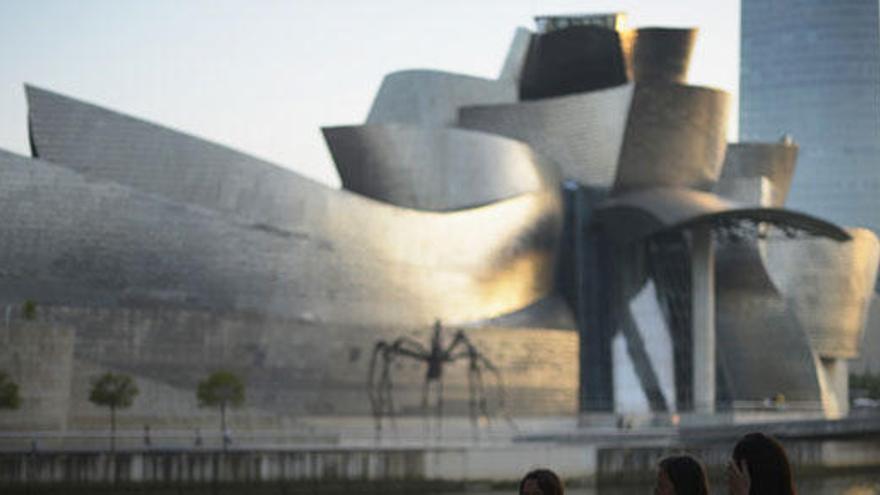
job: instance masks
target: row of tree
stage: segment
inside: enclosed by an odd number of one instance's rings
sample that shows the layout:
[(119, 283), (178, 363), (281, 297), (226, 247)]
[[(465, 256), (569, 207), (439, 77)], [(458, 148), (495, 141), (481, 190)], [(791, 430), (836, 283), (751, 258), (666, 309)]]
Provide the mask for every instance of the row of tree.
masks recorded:
[(880, 400), (880, 372), (876, 373), (872, 373), (869, 369), (863, 373), (850, 373), (849, 380), (850, 391), (859, 390), (865, 397), (876, 400)]
[[(196, 394), (199, 407), (218, 407), (221, 414), (221, 428), (224, 450), (228, 447), (230, 440), (227, 430), (226, 414), (228, 408), (242, 405), (245, 400), (245, 387), (243, 381), (234, 373), (227, 371), (218, 371), (211, 374), (204, 380), (198, 383)], [(132, 406), (139, 390), (133, 378), (127, 374), (107, 372), (94, 378), (91, 385), (89, 401), (99, 406), (110, 408), (111, 451), (115, 451), (116, 425), (116, 410), (126, 409)], [(5, 371), (0, 370), (0, 409), (18, 409), (21, 404), (21, 397), (18, 386)]]

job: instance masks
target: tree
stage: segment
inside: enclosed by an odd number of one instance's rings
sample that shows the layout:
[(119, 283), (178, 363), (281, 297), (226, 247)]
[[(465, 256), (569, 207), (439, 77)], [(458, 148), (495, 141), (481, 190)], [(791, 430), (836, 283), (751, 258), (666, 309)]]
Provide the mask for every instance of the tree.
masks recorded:
[(245, 386), (241, 379), (232, 372), (222, 370), (213, 373), (197, 385), (197, 398), (200, 407), (219, 407), (221, 414), (221, 429), (224, 451), (228, 446), (229, 440), (226, 424), (226, 410), (228, 406), (236, 407), (242, 405), (245, 400)]
[(849, 386), (850, 390), (859, 389), (870, 399), (880, 399), (880, 373), (873, 373), (870, 371), (866, 371), (862, 374), (852, 373), (850, 376)]
[(93, 379), (89, 398), (90, 402), (103, 407), (109, 407), (111, 412), (111, 451), (115, 451), (116, 417), (116, 410), (128, 408), (132, 405), (134, 398), (138, 395), (139, 391), (134, 381), (131, 376), (124, 374), (119, 374), (108, 372)]
[(36, 303), (32, 300), (26, 300), (22, 306), (22, 316), (25, 320), (32, 321), (36, 319), (37, 313), (37, 308)]
[(5, 371), (0, 371), (0, 409), (8, 409), (12, 410), (20, 408), (21, 398), (19, 392), (19, 387)]

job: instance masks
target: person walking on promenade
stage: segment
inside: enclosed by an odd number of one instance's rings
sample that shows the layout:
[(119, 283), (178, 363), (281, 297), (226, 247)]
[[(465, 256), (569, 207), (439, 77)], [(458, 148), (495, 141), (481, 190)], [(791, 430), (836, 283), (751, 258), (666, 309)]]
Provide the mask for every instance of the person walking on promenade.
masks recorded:
[(727, 481), (730, 495), (796, 495), (796, 491), (791, 467), (785, 450), (777, 440), (761, 433), (750, 433), (741, 438), (734, 449), (732, 458), (727, 467)]
[(708, 480), (705, 469), (701, 462), (689, 455), (676, 455), (664, 458), (658, 464), (657, 480), (654, 489), (654, 495), (709, 495)]
[(548, 469), (536, 469), (526, 474), (522, 479), (519, 486), (519, 495), (564, 495), (564, 488), (561, 480), (554, 472)]

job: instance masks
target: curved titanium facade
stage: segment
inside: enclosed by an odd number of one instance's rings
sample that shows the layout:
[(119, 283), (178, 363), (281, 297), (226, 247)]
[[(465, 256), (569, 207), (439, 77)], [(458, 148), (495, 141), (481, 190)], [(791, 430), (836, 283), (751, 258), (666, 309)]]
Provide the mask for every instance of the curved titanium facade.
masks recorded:
[(757, 246), (751, 240), (739, 243), (717, 245), (716, 253), (716, 332), (718, 355), (719, 378), (730, 399), (736, 401), (761, 401), (782, 392), (787, 400), (812, 402), (819, 408), (821, 394), (816, 366), (808, 337), (799, 324), (794, 312), (779, 293), (767, 274)]
[(638, 82), (653, 82), (686, 83), (691, 54), (696, 40), (697, 29), (651, 28), (642, 28), (621, 33), (626, 58), (628, 62), (631, 80)]
[(467, 105), (505, 103), (517, 101), (516, 83), (512, 80), (491, 80), (470, 76), (430, 70), (409, 70), (388, 74), (383, 80), (367, 118), (366, 124), (381, 124), (394, 123), (438, 127), (451, 126), (456, 121), (458, 108)]
[(785, 204), (797, 160), (798, 146), (788, 143), (728, 143), (720, 179), (715, 190), (723, 196), (742, 201), (746, 199), (744, 193), (749, 188), (761, 187), (762, 177), (767, 180), (771, 192), (764, 201), (747, 201), (764, 206), (781, 207)]
[(690, 187), (709, 190), (718, 179), (726, 147), (726, 119), (729, 103), (727, 93), (706, 88), (664, 84), (636, 84), (575, 95), (514, 104), (465, 107), (460, 110), (459, 125), (466, 128), (482, 130), (524, 141), (538, 152), (559, 164), (565, 177), (576, 180), (584, 185), (623, 191), (648, 187)]
[(707, 223), (719, 228), (741, 228), (756, 230), (758, 224), (766, 222), (784, 229), (795, 229), (810, 235), (826, 237), (839, 241), (850, 240), (849, 234), (835, 225), (805, 214), (783, 209), (761, 208), (735, 203), (721, 198), (715, 194), (681, 188), (653, 188), (613, 197), (600, 205), (596, 211), (596, 220), (616, 228), (608, 230), (608, 234), (619, 242), (625, 243), (646, 238), (664, 230), (677, 230)]
[(709, 191), (718, 179), (726, 148), (726, 129), (730, 97), (724, 92), (707, 88), (666, 84), (636, 84), (629, 112), (614, 188), (616, 192), (652, 187), (687, 187)]
[[(448, 322), (477, 320), (516, 311), (546, 296), (552, 289), (555, 251), (546, 241), (558, 234), (558, 199), (550, 193), (525, 195), (494, 205), (453, 214), (401, 212), (380, 205), (335, 203), (332, 207), (349, 213), (363, 238), (376, 232), (403, 260), (377, 251), (366, 257), (361, 247), (312, 233), (288, 233), (262, 225), (245, 224), (199, 208), (140, 193), (118, 185), (98, 182), (44, 162), (3, 154), (1, 172), (5, 191), (0, 200), (2, 214), (3, 268), (2, 299), (11, 302), (32, 299), (42, 303), (92, 307), (168, 307), (248, 312), (337, 324), (430, 324), (436, 317)], [(356, 214), (358, 206), (367, 217)], [(36, 198), (41, 207), (31, 207)]]
[(557, 189), (560, 179), (558, 167), (539, 157), (525, 144), (506, 138), (481, 132), (453, 129), (422, 128), (398, 125), (359, 126), (324, 128), (323, 132), (345, 189), (398, 206), (423, 210), (446, 211), (479, 206), (525, 193)]
[(592, 26), (576, 26), (546, 33), (533, 35), (520, 80), (519, 94), (520, 100), (534, 100), (596, 90), (620, 85), (627, 82), (626, 67), (618, 32), (608, 28)]
[(848, 359), (858, 357), (880, 258), (880, 246), (876, 235), (866, 229), (847, 229), (853, 240), (844, 244), (823, 239), (805, 239), (799, 240), (773, 239), (766, 242), (766, 266), (771, 277), (792, 308), (800, 327), (805, 330), (810, 339), (812, 348), (821, 356)]
[(326, 208), (320, 206), (328, 201), (329, 195), (351, 198), (349, 193), (339, 193), (281, 167), (220, 145), (55, 93), (32, 87), (27, 88), (30, 139), (34, 156), (71, 168), (93, 179), (119, 183), (147, 193), (159, 195), (181, 203), (195, 204), (212, 210), (235, 215), (244, 221), (269, 225), (283, 229), (291, 234), (310, 222), (326, 224), (330, 233), (335, 229)]
[(776, 141), (784, 134), (791, 134), (800, 146), (798, 168), (788, 201), (789, 205), (843, 224), (864, 226), (880, 232), (880, 74), (880, 14), (876, 0), (855, 0), (844, 2), (828, 2), (820, 0), (783, 0), (771, 2), (760, 0), (742, 0), (741, 10), (740, 140)]
[[(190, 389), (207, 370), (228, 366), (247, 371), (256, 406), (277, 415), (365, 415), (369, 403), (363, 390), (370, 352), (378, 341), (407, 336), (427, 344), (432, 323), (439, 318), (451, 330), (462, 326), (503, 373), (515, 414), (567, 414), (574, 402), (572, 377), (581, 376), (580, 405), (586, 410), (613, 411), (617, 370), (634, 376), (640, 386), (616, 392), (644, 396), (651, 411), (714, 410), (713, 370), (694, 356), (719, 355), (721, 400), (760, 400), (781, 392), (790, 400), (839, 402), (839, 359), (855, 356), (880, 252), (876, 237), (782, 208), (796, 158), (791, 145), (726, 147), (727, 94), (684, 84), (695, 31), (651, 29), (622, 33), (605, 27), (579, 26), (536, 34), (519, 31), (499, 81), (433, 71), (404, 71), (385, 77), (365, 126), (326, 128), (325, 135), (347, 190), (330, 189), (268, 162), (165, 128), (35, 88), (27, 88), (33, 160), (0, 152), (0, 302), (10, 306), (35, 298), (49, 319), (76, 327), (75, 361), (125, 371), (178, 389)], [(416, 408), (423, 389), (424, 368), (414, 363), (393, 379), (407, 408)], [(471, 400), (465, 368), (449, 368), (448, 402), (454, 414), (464, 414)], [(712, 245), (717, 246), (717, 347), (699, 340), (711, 326)], [(619, 16), (581, 17), (581, 23), (617, 21)], [(747, 198), (745, 203), (728, 202), (718, 194)]]
[(480, 130), (505, 136), (527, 143), (538, 153), (559, 165), (565, 178), (573, 179), (584, 185), (607, 189), (613, 184), (627, 120), (633, 89), (632, 84), (587, 93), (512, 104), (463, 107), (460, 112), (459, 125), (466, 128)]
[[(307, 310), (321, 320), (391, 318), (431, 323), (437, 316), (449, 321), (472, 321), (516, 311), (546, 296), (552, 290), (555, 247), (561, 220), (560, 199), (556, 190), (522, 195), (500, 203), (457, 213), (432, 213), (412, 211), (381, 204), (347, 192), (330, 189), (287, 171), (222, 147), (69, 99), (46, 94), (31, 110), (32, 139), (40, 156), (54, 159), (100, 181), (110, 180), (182, 204), (196, 205), (228, 216), (236, 223), (287, 241), (285, 263), (292, 263), (289, 279), (266, 271), (266, 275), (280, 278), (274, 284), (293, 283), (286, 295), (283, 290), (274, 296), (280, 301), (293, 296), (315, 300), (316, 310)], [(230, 275), (229, 281), (213, 283), (211, 291), (247, 294)], [(351, 288), (351, 310), (330, 302), (326, 293), (342, 296)], [(398, 303), (380, 303), (375, 297), (407, 300), (399, 316), (391, 315)], [(447, 308), (453, 312), (441, 317), (444, 293), (457, 300)], [(287, 300), (282, 311), (301, 312), (310, 304), (297, 305)], [(255, 305), (275, 306), (254, 295)], [(359, 275), (370, 279), (367, 286), (360, 288)], [(271, 256), (259, 257), (258, 267), (269, 262)], [(299, 268), (315, 276), (293, 275)], [(129, 142), (140, 143), (136, 146), (117, 146)], [(375, 307), (390, 308), (377, 313)], [(76, 129), (75, 139), (67, 137)], [(242, 259), (241, 267), (251, 266)], [(363, 313), (355, 308), (362, 303)]]

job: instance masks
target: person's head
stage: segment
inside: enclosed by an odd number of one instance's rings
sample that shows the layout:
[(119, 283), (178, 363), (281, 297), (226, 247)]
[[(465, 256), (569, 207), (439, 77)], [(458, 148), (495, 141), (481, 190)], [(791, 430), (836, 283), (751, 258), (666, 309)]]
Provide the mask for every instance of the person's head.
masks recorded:
[(519, 495), (564, 495), (564, 490), (563, 485), (559, 477), (552, 471), (548, 469), (536, 469), (526, 474), (521, 481), (519, 487)]
[(741, 438), (734, 448), (733, 459), (739, 466), (744, 460), (748, 470), (750, 481), (749, 495), (795, 495), (795, 491), (791, 468), (785, 450), (778, 441), (761, 433), (750, 433)]
[(667, 456), (658, 463), (657, 481), (655, 485), (655, 495), (708, 495), (708, 482), (704, 467), (698, 460), (688, 455)]

